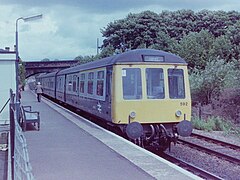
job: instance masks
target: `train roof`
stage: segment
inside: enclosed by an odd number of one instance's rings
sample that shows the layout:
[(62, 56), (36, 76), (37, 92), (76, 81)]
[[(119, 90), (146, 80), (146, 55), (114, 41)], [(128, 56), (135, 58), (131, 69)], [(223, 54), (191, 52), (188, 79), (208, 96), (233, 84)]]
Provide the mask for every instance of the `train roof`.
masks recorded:
[(48, 73), (43, 73), (37, 76), (37, 78), (51, 77), (54, 77), (59, 71), (60, 70)]
[(134, 50), (128, 51), (121, 54), (119, 54), (105, 58), (97, 60), (84, 64), (82, 64), (72, 67), (59, 71), (58, 75), (60, 75), (70, 73), (97, 68), (103, 67), (116, 64), (137, 63), (142, 63), (140, 62), (149, 63), (153, 63), (174, 64), (183, 64), (187, 65), (186, 61), (178, 56), (164, 51), (159, 50), (147, 49), (136, 49)]

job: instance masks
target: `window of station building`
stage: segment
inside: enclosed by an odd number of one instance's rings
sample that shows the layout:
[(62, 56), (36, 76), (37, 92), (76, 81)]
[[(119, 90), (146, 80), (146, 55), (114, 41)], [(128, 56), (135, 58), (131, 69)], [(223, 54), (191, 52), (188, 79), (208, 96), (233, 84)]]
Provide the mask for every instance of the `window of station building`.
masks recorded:
[(141, 99), (142, 97), (142, 85), (141, 74), (141, 70), (138, 68), (123, 68), (122, 71), (122, 76), (123, 94), (123, 98), (127, 100), (130, 99)]
[(147, 91), (147, 98), (150, 99), (161, 99), (165, 98), (164, 81), (163, 69), (159, 68), (148, 68), (146, 69), (146, 73)]
[(97, 74), (97, 85), (96, 94), (99, 96), (103, 96), (104, 81), (104, 71), (98, 71)]
[(85, 74), (81, 74), (80, 77), (80, 93), (84, 93), (85, 91), (84, 84), (85, 86)]
[(87, 90), (88, 94), (93, 94), (93, 84), (94, 74), (95, 73), (91, 72), (89, 73), (88, 74), (88, 86)]
[(168, 81), (169, 91), (169, 95), (171, 99), (184, 99), (185, 97), (184, 79), (183, 69), (168, 69)]
[(77, 92), (77, 75), (74, 75), (73, 78), (73, 86), (72, 84), (73, 88), (73, 92)]

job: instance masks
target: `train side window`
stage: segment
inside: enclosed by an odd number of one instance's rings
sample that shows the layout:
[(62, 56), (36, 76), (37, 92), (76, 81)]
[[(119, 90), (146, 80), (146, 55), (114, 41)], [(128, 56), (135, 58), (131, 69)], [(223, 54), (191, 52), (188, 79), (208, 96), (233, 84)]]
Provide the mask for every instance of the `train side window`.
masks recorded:
[(68, 91), (72, 91), (72, 77), (71, 74), (68, 78)]
[(171, 99), (183, 99), (185, 98), (184, 77), (183, 70), (181, 69), (168, 69), (168, 81), (169, 91), (169, 95)]
[(88, 86), (87, 90), (88, 94), (93, 94), (93, 86), (94, 74), (95, 73), (91, 72), (89, 73), (88, 74)]
[(64, 84), (63, 83), (63, 78), (61, 77), (57, 77), (57, 85), (58, 83), (57, 89), (58, 91), (62, 91), (63, 89)]
[(97, 96), (103, 96), (104, 81), (104, 71), (98, 71), (97, 74), (97, 87), (96, 92)]
[(80, 77), (80, 93), (84, 93), (85, 91), (85, 87), (84, 89), (85, 83), (85, 74), (81, 74)]
[(142, 97), (142, 85), (141, 74), (141, 70), (138, 68), (123, 68), (122, 71), (122, 75), (123, 93), (123, 98), (126, 99), (141, 99)]
[(59, 78), (59, 90), (60, 90), (64, 89), (61, 87), (63, 86), (62, 83), (62, 78)]
[(60, 90), (61, 84), (61, 78), (57, 77), (57, 90)]
[(157, 68), (148, 68), (146, 69), (146, 73), (147, 91), (147, 98), (150, 99), (164, 99), (165, 97), (164, 80), (163, 69)]
[(74, 75), (73, 78), (73, 92), (76, 92), (77, 90), (77, 75)]

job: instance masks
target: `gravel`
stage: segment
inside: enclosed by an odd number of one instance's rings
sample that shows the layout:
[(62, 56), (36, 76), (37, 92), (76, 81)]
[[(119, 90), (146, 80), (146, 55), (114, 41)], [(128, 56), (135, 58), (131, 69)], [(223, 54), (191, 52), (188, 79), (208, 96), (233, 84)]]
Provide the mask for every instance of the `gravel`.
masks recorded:
[[(231, 163), (220, 158), (218, 158), (191, 148), (183, 145), (181, 144), (176, 144), (176, 146), (172, 146), (171, 148), (171, 152), (166, 151), (166, 153), (192, 164), (203, 169), (216, 175), (224, 179), (229, 180), (235, 180), (240, 179), (239, 177), (240, 171), (240, 164), (238, 165)], [(240, 138), (235, 136), (227, 135), (226, 135), (222, 132), (207, 132), (194, 130), (194, 133), (198, 133), (202, 135), (209, 136), (209, 137), (235, 144), (240, 146)]]

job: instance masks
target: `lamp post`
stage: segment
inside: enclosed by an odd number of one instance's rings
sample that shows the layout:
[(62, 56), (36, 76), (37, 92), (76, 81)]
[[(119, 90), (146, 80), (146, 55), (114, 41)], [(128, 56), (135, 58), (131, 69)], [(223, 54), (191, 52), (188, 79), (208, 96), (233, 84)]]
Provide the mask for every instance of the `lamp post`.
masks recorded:
[(38, 15), (26, 17), (21, 17), (16, 20), (16, 42), (15, 46), (16, 56), (16, 60), (15, 64), (16, 68), (16, 73), (15, 71), (16, 75), (16, 118), (18, 122), (19, 120), (19, 112), (20, 106), (19, 89), (19, 59), (18, 42), (18, 22), (19, 20), (23, 20), (24, 22), (33, 21), (39, 19), (41, 19), (43, 15), (41, 14)]
[[(20, 113), (19, 115), (20, 109), (20, 105), (19, 88), (19, 60), (18, 43), (18, 22), (19, 20), (23, 20), (24, 22), (36, 20), (42, 18), (42, 14), (39, 15), (26, 17), (21, 17), (16, 20), (16, 40), (15, 49), (16, 57), (15, 64), (16, 82), (16, 102), (15, 107), (16, 115), (16, 119), (19, 123)], [(12, 172), (12, 178), (13, 180), (15, 179), (14, 174), (14, 154), (15, 148), (14, 150), (15, 138), (15, 121), (13, 120), (14, 121), (10, 122), (12, 128), (11, 129), (11, 135), (13, 143), (12, 141), (11, 143), (13, 147), (10, 149), (12, 149), (11, 154), (11, 163), (12, 169), (11, 174)]]

